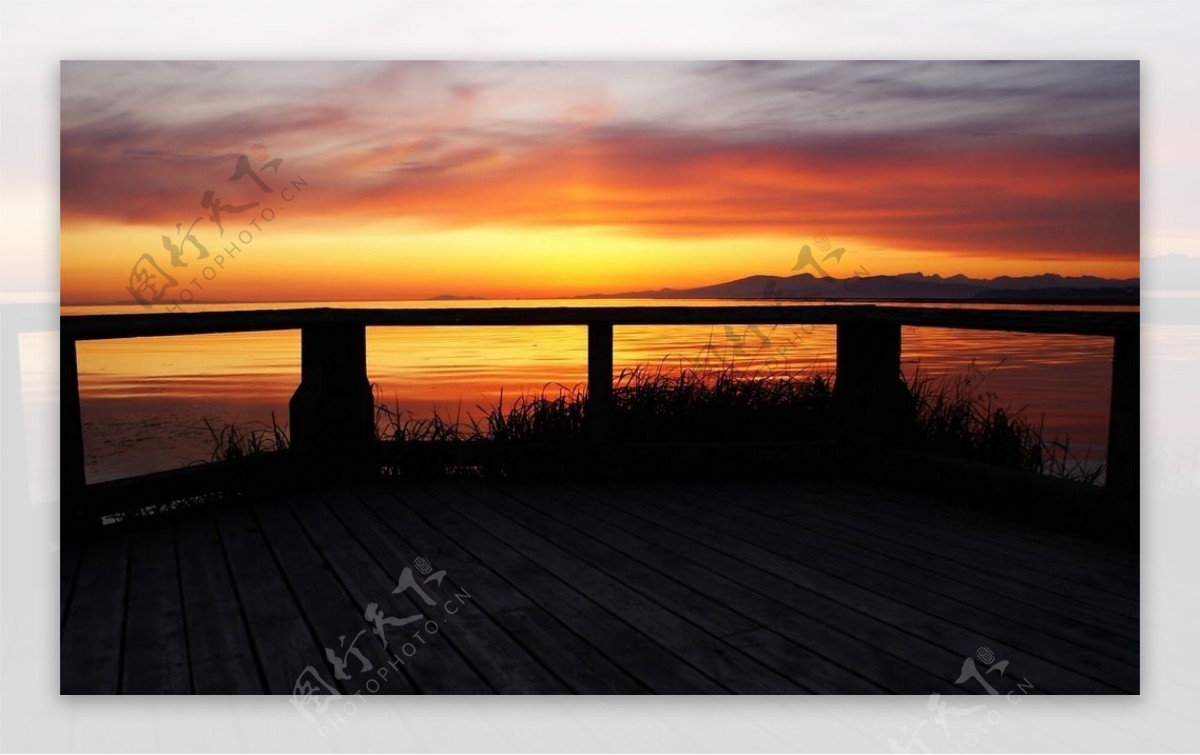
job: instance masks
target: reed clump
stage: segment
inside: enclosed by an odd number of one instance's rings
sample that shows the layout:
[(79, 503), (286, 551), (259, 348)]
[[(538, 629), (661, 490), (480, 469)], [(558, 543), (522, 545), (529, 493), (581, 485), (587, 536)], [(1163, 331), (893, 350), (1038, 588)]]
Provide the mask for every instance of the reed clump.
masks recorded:
[(270, 424), (259, 422), (240, 423), (233, 421), (217, 429), (207, 418), (203, 420), (213, 442), (213, 451), (209, 461), (228, 461), (268, 452), (286, 450), (289, 446), (288, 431), (277, 422), (275, 413), (272, 411)]
[(1026, 408), (1001, 404), (996, 395), (988, 386), (988, 373), (972, 364), (964, 375), (936, 376), (917, 370), (905, 381), (916, 408), (916, 420), (912, 442), (918, 447), (1033, 473), (1089, 484), (1098, 484), (1104, 477), (1104, 464), (1091, 461), (1087, 455), (1079, 458), (1072, 450), (1069, 436), (1046, 438), (1043, 416), (1034, 421)]
[[(746, 370), (725, 362), (713, 367), (664, 362), (621, 370), (614, 380), (611, 424), (613, 441), (714, 442), (821, 440), (833, 436), (835, 375), (788, 367)], [(973, 365), (964, 375), (936, 376), (917, 370), (905, 381), (916, 417), (899, 443), (1038, 474), (1092, 484), (1103, 481), (1103, 465), (1073, 454), (1069, 437), (1046, 438), (1043, 418), (1034, 422), (1026, 408), (1002, 404), (987, 385), (987, 374)], [(548, 383), (537, 393), (508, 398), (502, 393), (494, 405), (478, 405), (464, 415), (461, 405), (451, 419), (434, 410), (420, 417), (397, 400), (384, 402), (376, 385), (376, 437), (385, 444), (408, 444), (413, 449), (446, 449), (423, 457), (422, 468), (441, 470), (459, 467), (453, 448), (471, 445), (506, 448), (536, 443), (561, 448), (580, 446), (587, 437), (587, 386)], [(272, 417), (271, 425), (229, 425), (218, 430), (206, 421), (214, 444), (212, 460), (234, 459), (289, 447), (287, 433)], [(516, 454), (499, 463), (515, 465)]]

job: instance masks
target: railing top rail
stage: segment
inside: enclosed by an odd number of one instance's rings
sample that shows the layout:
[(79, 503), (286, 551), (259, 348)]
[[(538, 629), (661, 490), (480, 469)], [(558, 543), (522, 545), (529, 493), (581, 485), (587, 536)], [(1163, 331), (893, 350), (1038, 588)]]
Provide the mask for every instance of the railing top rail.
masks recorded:
[(197, 313), (80, 315), (60, 317), (63, 338), (86, 340), (300, 329), (325, 324), (380, 326), (579, 326), (608, 322), (614, 325), (833, 324), (871, 321), (925, 327), (1100, 336), (1109, 336), (1138, 327), (1139, 312), (987, 309), (944, 307), (915, 307), (848, 304), (778, 305), (736, 305), (723, 306), (533, 307), (470, 307), (427, 309), (318, 308), (230, 311)]

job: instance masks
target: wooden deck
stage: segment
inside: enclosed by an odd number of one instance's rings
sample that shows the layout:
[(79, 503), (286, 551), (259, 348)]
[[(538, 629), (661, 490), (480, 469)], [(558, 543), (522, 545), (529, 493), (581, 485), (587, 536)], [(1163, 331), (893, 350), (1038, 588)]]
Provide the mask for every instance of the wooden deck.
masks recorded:
[[(949, 505), (859, 484), (496, 484), (447, 482), (308, 491), (154, 518), (64, 552), (62, 571), (61, 689), (63, 693), (286, 693), (327, 684), (343, 693), (982, 693), (975, 677), (955, 685), (969, 657), (992, 688), (1037, 693), (1136, 693), (1139, 688), (1139, 579), (1137, 554), (1114, 546), (1037, 530)], [(347, 662), (338, 680), (325, 650)], [(368, 615), (381, 618), (386, 648)]]

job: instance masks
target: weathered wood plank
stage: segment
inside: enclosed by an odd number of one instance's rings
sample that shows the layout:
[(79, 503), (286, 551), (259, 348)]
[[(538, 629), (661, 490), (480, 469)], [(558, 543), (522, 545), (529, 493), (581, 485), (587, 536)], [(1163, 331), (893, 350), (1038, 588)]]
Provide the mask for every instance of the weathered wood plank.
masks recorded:
[(126, 538), (119, 536), (105, 536), (85, 547), (83, 552), (77, 581), (60, 640), (60, 694), (115, 694), (120, 692), (121, 657), (124, 631), (125, 602), (129, 556), (129, 544)]
[(728, 643), (767, 666), (803, 685), (807, 689), (819, 694), (886, 694), (887, 690), (851, 671), (832, 664), (802, 645), (787, 639), (774, 631), (763, 628), (753, 630), (724, 638)]
[(890, 504), (882, 493), (869, 502), (850, 496), (838, 496), (835, 491), (830, 494), (836, 497), (846, 511), (856, 513), (864, 518), (887, 523), (890, 533), (887, 537), (920, 546), (935, 553), (967, 563), (1000, 576), (1078, 599), (1100, 608), (1132, 618), (1139, 616), (1137, 593), (1126, 588), (1117, 587), (1089, 570), (1085, 561), (1065, 562), (1041, 558), (1016, 557), (1010, 545), (991, 543), (986, 532), (968, 535), (958, 528), (928, 526), (930, 521), (944, 521), (932, 512), (924, 516), (915, 516), (912, 510)]
[[(1034, 557), (1033, 563), (1050, 571), (1060, 567), (1075, 569), (1086, 564), (1085, 580), (1094, 575), (1101, 576), (1123, 587), (1125, 595), (1137, 595), (1138, 555), (1130, 549), (1059, 531), (1053, 531), (1004, 517), (998, 512), (965, 508), (956, 504), (953, 500), (918, 494), (909, 491), (847, 481), (819, 483), (817, 487), (828, 496), (849, 499), (864, 505), (882, 504), (879, 509), (907, 519), (911, 524), (918, 511), (954, 522), (957, 529), (987, 538), (1012, 550)], [(780, 493), (787, 493), (787, 486), (766, 484), (762, 488)]]
[[(1119, 647), (1125, 651), (1137, 645), (1139, 627), (1136, 621), (1069, 596), (1045, 590), (1040, 586), (1017, 582), (977, 568), (974, 564), (949, 559), (934, 550), (919, 548), (907, 542), (889, 537), (895, 530), (887, 523), (877, 523), (874, 517), (860, 513), (851, 516), (832, 498), (807, 493), (802, 497), (795, 497), (789, 514), (782, 519), (841, 542), (893, 558), (906, 564), (903, 569), (915, 569), (929, 585), (961, 595), (985, 606), (999, 598), (999, 605), (1008, 605), (1007, 600), (1016, 601), (1024, 605), (1016, 611), (1030, 611), (1042, 622), (1086, 621), (1088, 635), (1097, 631), (1101, 640), (1118, 644), (1108, 648), (1115, 652)], [(741, 499), (742, 505), (760, 514), (766, 514), (758, 506), (756, 489), (750, 488)], [(722, 488), (706, 488), (720, 500), (729, 500), (738, 493)]]
[(192, 689), (184, 612), (174, 536), (170, 523), (162, 523), (132, 538), (122, 689), (123, 694), (190, 694)]
[[(867, 549), (860, 548), (795, 523), (756, 514), (743, 499), (726, 505), (705, 496), (683, 494), (687, 507), (700, 507), (714, 518), (705, 520), (729, 526), (727, 531), (751, 535), (758, 544), (770, 543), (773, 551), (792, 558), (821, 565), (821, 569), (872, 590), (899, 597), (912, 606), (992, 636), (1059, 665), (1084, 670), (1091, 677), (1133, 692), (1139, 683), (1136, 662), (1137, 643), (1105, 633), (1062, 616), (1045, 616), (1020, 603), (996, 594), (988, 594), (925, 569), (912, 570), (905, 563)], [(745, 522), (745, 528), (732, 522)]]
[[(1138, 621), (1107, 602), (1109, 589), (1127, 590), (1137, 560), (1123, 553), (1068, 540), (1056, 551), (1056, 533), (1032, 532), (919, 498), (876, 497), (873, 486), (683, 483), (592, 484), (432, 483), (417, 487), (380, 482), (256, 502), (248, 509), (220, 508), (127, 527), (61, 557), (62, 692), (290, 692), (309, 665), (344, 693), (358, 692), (369, 675), (387, 692), (595, 693), (769, 691), (836, 693), (982, 691), (974, 683), (952, 684), (965, 658), (983, 644), (1012, 664), (1006, 677), (1029, 678), (1039, 692), (1109, 692), (1138, 689)], [(466, 593), (470, 598), (408, 657), (393, 656), (373, 634), (364, 610), (369, 601), (395, 619), (431, 610), (413, 590), (393, 597), (398, 575), (417, 555), (448, 571), (444, 584), (428, 584), (430, 594)], [(374, 670), (360, 675), (355, 658), (347, 658), (353, 679), (336, 681), (324, 652), (363, 630), (359, 647)], [(411, 627), (387, 627), (391, 643), (413, 642)], [(969, 546), (990, 532), (996, 535), (982, 554)], [(1005, 569), (980, 562), (1003, 553)]]
[[(872, 646), (857, 641), (828, 626), (815, 621), (784, 604), (758, 594), (722, 574), (666, 551), (659, 541), (641, 538), (633, 532), (646, 533), (647, 525), (617, 512), (606, 512), (603, 519), (593, 515), (597, 507), (566, 488), (551, 489), (505, 486), (505, 492), (531, 507), (570, 526), (592, 534), (621, 552), (621, 558), (639, 560), (658, 571), (657, 580), (672, 580), (699, 590), (753, 620), (760, 627), (723, 638), (767, 665), (777, 668), (807, 689), (826, 694), (877, 693), (887, 689), (870, 679), (889, 676), (898, 687), (908, 688), (923, 672), (904, 666)], [(786, 653), (791, 664), (786, 670), (776, 663), (780, 653)], [(618, 528), (619, 523), (629, 527), (632, 532)], [(929, 683), (936, 685), (941, 681), (930, 678)], [(954, 688), (947, 684), (934, 690)], [(752, 574), (746, 581), (755, 582)]]
[(191, 516), (178, 522), (176, 535), (193, 687), (196, 694), (261, 694), (264, 690), (259, 668), (243, 617), (239, 599), (227, 567), (223, 550), (212, 519), (206, 516)]
[[(1049, 565), (1088, 562), (1103, 570), (1110, 570), (1115, 577), (1125, 579), (1138, 561), (1137, 554), (1126, 547), (1045, 527), (1004, 516), (1003, 512), (962, 505), (956, 498), (921, 493), (905, 488), (892, 488), (883, 483), (869, 483), (852, 480), (818, 480), (804, 486), (806, 491), (825, 498), (846, 499), (864, 505), (882, 502), (881, 510), (901, 513), (907, 512), (910, 519), (919, 514), (943, 518), (962, 531), (997, 536), (1018, 551), (1043, 559)], [(790, 486), (767, 481), (754, 485), (754, 490), (775, 505), (786, 504)]]
[[(1001, 657), (1011, 661), (1016, 673), (1037, 676), (1039, 685), (1057, 693), (1114, 693), (1129, 686), (1118, 687), (1124, 680), (1106, 683), (1034, 655), (1003, 640), (1009, 629), (1000, 620), (964, 627), (945, 614), (952, 613), (951, 607), (900, 580), (875, 575), (822, 554), (811, 563), (799, 561), (795, 557), (801, 546), (794, 541), (771, 532), (658, 495), (643, 501), (664, 511), (670, 511), (708, 529), (715, 544), (719, 542), (740, 548), (746, 557), (791, 581), (826, 595), (846, 605), (879, 617), (900, 628), (931, 640), (968, 658), (981, 645), (988, 645)], [(956, 604), (956, 609), (964, 613), (970, 608)], [(918, 606), (933, 606), (934, 614)], [(644, 491), (635, 491), (634, 497), (645, 496)]]
[[(629, 694), (646, 692), (647, 688), (625, 673), (594, 648), (528, 598), (518, 585), (511, 584), (451, 538), (434, 528), (390, 493), (375, 484), (356, 487), (357, 498), (389, 529), (391, 536), (445, 569), (471, 589), (472, 599), (525, 648), (551, 670), (574, 692), (584, 694)], [(428, 495), (418, 490), (396, 491), (404, 499)]]
[(512, 584), (516, 585), (535, 602), (607, 656), (615, 664), (658, 694), (724, 693), (728, 691), (645, 635), (615, 616), (555, 574), (536, 563), (497, 533), (472, 521), (444, 503), (453, 494), (444, 494), (437, 500), (415, 496), (407, 492), (396, 497), (456, 541)]
[[(326, 660), (315, 670), (322, 681), (350, 694), (360, 691), (368, 679), (376, 679), (384, 693), (411, 694), (416, 691), (407, 675), (403, 661), (392, 657), (367, 633), (355, 646), (369, 665), (366, 671), (356, 657), (349, 655), (340, 644), (340, 638), (347, 638), (353, 644), (356, 633), (365, 627), (361, 607), (343, 587), (287, 506), (277, 501), (256, 502), (251, 508), (261, 532), (317, 639), (326, 654)], [(343, 674), (349, 679), (338, 679), (328, 656), (329, 652), (347, 662)]]
[(325, 666), (324, 653), (273, 559), (257, 523), (247, 507), (239, 505), (225, 507), (216, 514), (217, 527), (226, 552), (230, 569), (240, 597), (251, 639), (261, 663), (268, 693), (290, 695), (294, 692), (297, 681), (309, 666), (321, 671)]
[(64, 542), (61, 547), (59, 563), (60, 605), (60, 630), (65, 624), (69, 607), (79, 573), (81, 558), (84, 546), (78, 543), (68, 543)]
[(594, 600), (732, 691), (753, 694), (795, 693), (803, 690), (794, 683), (720, 641), (715, 637), (633, 590), (629, 585), (606, 574), (559, 546), (490, 508), (479, 504), (477, 499), (466, 500), (459, 496), (445, 494), (445, 488), (439, 488), (433, 493), (459, 513), (495, 533), (549, 570), (583, 590)]
[[(789, 600), (797, 609), (817, 612), (821, 618), (846, 633), (885, 650), (894, 657), (903, 658), (939, 679), (956, 673), (965, 657), (972, 655), (979, 645), (968, 648), (964, 642), (948, 646), (936, 632), (926, 632), (920, 622), (908, 622), (904, 606), (877, 606), (870, 600), (846, 599), (834, 585), (832, 590), (826, 580), (797, 577), (792, 572), (796, 566), (775, 554), (694, 521), (690, 515), (685, 517), (662, 509), (652, 500), (647, 500), (627, 491), (618, 491), (612, 485), (595, 492), (587, 486), (571, 485), (601, 504), (619, 509), (718, 552), (729, 559), (750, 565), (763, 574), (757, 579), (762, 588)], [(673, 550), (678, 546), (671, 538), (660, 536), (657, 540)], [(910, 694), (920, 694), (922, 689), (903, 690)], [(978, 691), (965, 686), (970, 693)]]
[[(442, 617), (438, 637), (453, 645), (492, 688), (501, 694), (556, 694), (568, 692), (567, 687), (511, 637), (492, 617), (482, 610), (474, 598), (478, 590), (441, 561), (433, 561), (428, 568), (443, 569), (448, 573), (436, 590), (443, 595), (470, 595), (471, 599), (456, 603), (453, 614)], [(416, 557), (428, 558), (381, 525), (379, 520), (362, 506), (361, 502), (351, 492), (339, 490), (323, 494), (330, 509), (386, 573), (398, 575), (412, 566)]]
[[(424, 641), (412, 640), (412, 654), (404, 650), (414, 632), (421, 631), (425, 620), (438, 620), (426, 604), (409, 590), (393, 595), (401, 575), (387, 573), (349, 533), (315, 494), (288, 495), (288, 500), (293, 512), (360, 611), (357, 615), (359, 624), (348, 627), (347, 633), (364, 628), (363, 642), (380, 642), (393, 657), (405, 656), (405, 668), (417, 689), (424, 693), (445, 694), (486, 694), (494, 691), (446, 639), (435, 634)], [(383, 624), (383, 637), (376, 634), (379, 625), (366, 617), (372, 603), (379, 614), (391, 620), (405, 621), (414, 616), (425, 617), (401, 628)]]
[[(1126, 547), (1067, 532), (1047, 529), (1005, 517), (998, 511), (964, 507), (954, 500), (922, 495), (902, 489), (888, 489), (887, 501), (895, 506), (914, 507), (918, 510), (927, 510), (952, 520), (973, 531), (1004, 533), (1017, 548), (1027, 548), (1050, 559), (1070, 561), (1079, 560), (1094, 564), (1099, 568), (1113, 568), (1115, 574), (1127, 574), (1139, 564), (1138, 553)], [(830, 494), (841, 493), (858, 497), (868, 502), (879, 499), (881, 485), (847, 480), (815, 482), (815, 488)], [(766, 485), (783, 491), (787, 486)]]
[(946, 670), (956, 670), (962, 659), (919, 638), (905, 634), (871, 616), (860, 615), (823, 596), (793, 584), (770, 573), (709, 546), (703, 534), (647, 514), (647, 506), (608, 489), (599, 494), (590, 486), (581, 487), (574, 498), (575, 485), (558, 491), (555, 487), (555, 499), (577, 508), (594, 512), (597, 518), (645, 538), (665, 561), (702, 570), (698, 576), (730, 605), (744, 605), (799, 642), (806, 643), (835, 662), (852, 669), (893, 692), (902, 694), (961, 693), (945, 676)]
[(620, 552), (612, 545), (546, 515), (537, 506), (529, 505), (528, 499), (538, 496), (535, 491), (523, 491), (517, 494), (507, 488), (503, 491), (472, 484), (459, 484), (459, 489), (484, 504), (492, 507), (505, 514), (516, 523), (552, 542), (626, 586), (637, 591), (656, 603), (717, 637), (743, 633), (759, 627), (756, 623), (705, 594), (703, 583), (692, 585), (674, 581)]

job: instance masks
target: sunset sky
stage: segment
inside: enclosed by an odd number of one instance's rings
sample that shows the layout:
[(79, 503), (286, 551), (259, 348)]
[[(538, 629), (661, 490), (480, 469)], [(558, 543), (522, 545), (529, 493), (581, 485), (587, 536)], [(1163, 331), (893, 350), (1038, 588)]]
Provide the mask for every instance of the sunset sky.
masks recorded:
[[(63, 304), (130, 302), (131, 268), (146, 253), (179, 284), (166, 297), (190, 287), (198, 302), (420, 298), (442, 294), (496, 297), (542, 297), (703, 285), (755, 274), (789, 275), (800, 247), (821, 235), (847, 253), (826, 269), (835, 276), (916, 272), (987, 277), (1044, 273), (1137, 277), (1139, 248), (1139, 65), (1135, 62), (392, 63), (62, 63), (61, 234)], [(208, 258), (186, 243), (175, 267), (161, 237), (179, 240), (191, 225)], [(223, 236), (203, 203), (208, 190), (220, 201)], [(230, 181), (242, 154), (269, 192), (248, 175)]]

